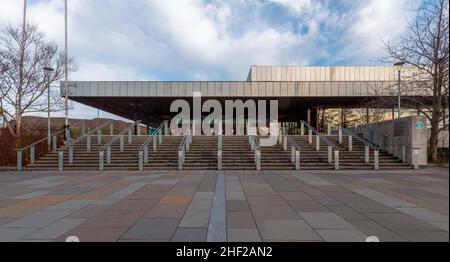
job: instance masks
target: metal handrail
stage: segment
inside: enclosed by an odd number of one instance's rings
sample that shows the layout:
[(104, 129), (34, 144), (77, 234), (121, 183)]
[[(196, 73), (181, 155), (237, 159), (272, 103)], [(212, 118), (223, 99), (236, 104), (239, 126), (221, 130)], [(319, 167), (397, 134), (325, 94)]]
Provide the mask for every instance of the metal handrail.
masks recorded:
[(396, 143), (400, 143), (399, 144), (404, 146), (410, 149), (422, 149), (419, 147), (413, 147), (410, 145), (401, 141), (400, 141), (394, 137), (390, 136), (385, 133), (381, 131), (377, 128), (372, 126), (364, 125), (362, 126), (358, 126), (358, 128), (367, 128), (372, 130), (378, 134), (379, 134), (391, 140)]
[[(27, 149), (31, 148), (31, 147), (36, 145), (42, 142), (47, 140), (50, 137), (46, 136), (48, 137), (43, 138), (40, 140), (23, 148), (17, 149), (13, 149), (16, 151), (25, 151)], [(76, 126), (81, 123), (85, 122), (85, 120), (80, 120), (82, 121), (79, 121), (72, 126), (70, 126), (58, 131), (55, 133), (51, 133), (51, 137), (52, 136), (58, 135), (62, 133), (68, 129), (69, 129)]]
[(148, 146), (148, 144), (152, 141), (154, 134), (158, 134), (156, 133), (160, 132), (167, 122), (167, 120), (165, 121), (163, 121), (157, 129), (150, 135), (149, 136), (144, 143), (140, 146), (139, 151), (143, 151), (144, 149), (144, 147)]
[(379, 150), (380, 148), (366, 140), (362, 138), (358, 135), (352, 132), (346, 128), (342, 128), (342, 131), (347, 134), (353, 137), (364, 144), (370, 148), (375, 150)]
[(182, 169), (183, 163), (184, 165), (186, 151), (190, 150), (189, 149), (189, 146), (192, 141), (192, 135), (191, 130), (192, 124), (190, 121), (189, 127), (185, 132), (183, 136), (182, 140), (179, 146), (177, 151), (178, 153), (178, 170), (182, 170)]
[(279, 122), (274, 121), (272, 122), (276, 123), (279, 129), (280, 131), (281, 129), (281, 134), (285, 136), (287, 140), (291, 145), (295, 147), (296, 150), (300, 150), (300, 148), (293, 139), (287, 132), (287, 131), (282, 128), (279, 123)]
[(99, 151), (103, 151), (108, 147), (110, 146), (118, 140), (125, 134), (128, 132), (137, 125), (141, 124), (140, 123), (140, 121), (137, 121), (133, 123), (125, 129), (122, 132), (115, 136), (111, 139), (105, 144), (101, 147)]
[(291, 146), (291, 163), (294, 164), (296, 170), (300, 170), (300, 147), (287, 132), (287, 131), (283, 129), (277, 121), (273, 121), (277, 126), (279, 130), (281, 130), (280, 134), (280, 138), (283, 138), (283, 150), (287, 150), (287, 144), (289, 143)]
[(77, 139), (73, 140), (68, 144), (61, 148), (59, 151), (63, 151), (69, 147), (73, 147), (74, 145), (82, 140), (87, 137), (90, 136), (108, 124), (109, 124), (113, 121), (108, 121), (102, 124), (103, 125), (98, 126), (94, 129), (90, 131), (86, 134), (83, 136), (78, 137)]
[(320, 133), (308, 123), (306, 121), (302, 120), (301, 119), (301, 123), (302, 123), (312, 131), (315, 135), (319, 137), (319, 139), (323, 141), (330, 146), (335, 150), (339, 150), (337, 146), (327, 138), (324, 136), (320, 135)]

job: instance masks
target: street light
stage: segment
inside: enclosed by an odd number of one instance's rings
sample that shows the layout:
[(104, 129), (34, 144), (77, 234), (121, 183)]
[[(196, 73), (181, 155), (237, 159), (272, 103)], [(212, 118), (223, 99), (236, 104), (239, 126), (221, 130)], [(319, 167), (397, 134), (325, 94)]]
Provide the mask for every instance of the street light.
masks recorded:
[(50, 67), (45, 67), (43, 68), (45, 80), (47, 85), (47, 104), (48, 102), (47, 109), (48, 116), (47, 127), (48, 130), (47, 135), (48, 136), (47, 139), (48, 147), (50, 150), (51, 146), (51, 132), (50, 113), (50, 109), (51, 111), (50, 104), (50, 76), (54, 69)]
[(405, 62), (398, 62), (394, 64), (394, 65), (398, 72), (398, 95), (397, 93), (398, 99), (398, 118), (400, 118), (401, 114), (401, 70)]

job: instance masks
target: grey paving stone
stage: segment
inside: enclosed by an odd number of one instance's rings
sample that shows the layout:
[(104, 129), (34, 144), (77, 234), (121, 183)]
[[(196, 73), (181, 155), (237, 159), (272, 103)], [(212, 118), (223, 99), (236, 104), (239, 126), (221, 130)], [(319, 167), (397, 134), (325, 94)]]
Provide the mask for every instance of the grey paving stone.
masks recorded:
[(226, 195), (226, 199), (229, 200), (246, 200), (246, 197), (243, 191), (233, 192), (228, 192), (227, 190)]
[(30, 199), (40, 196), (45, 195), (51, 193), (51, 191), (36, 191), (32, 192), (15, 197), (13, 199), (21, 200)]
[(69, 188), (64, 188), (55, 192), (57, 194), (63, 194), (76, 195), (80, 195), (91, 191), (93, 189), (89, 187), (67, 187)]
[(449, 233), (447, 232), (436, 232), (430, 231), (426, 232), (420, 231), (397, 231), (398, 235), (399, 234), (410, 241), (419, 242), (449, 242)]
[(0, 242), (11, 242), (20, 240), (20, 239), (29, 234), (37, 230), (39, 228), (6, 228), (0, 227)]
[(183, 217), (180, 223), (179, 227), (196, 227), (194, 228), (201, 227), (208, 227), (210, 215), (210, 211), (198, 211), (196, 212), (186, 212)]
[(98, 214), (111, 205), (99, 204), (95, 204), (97, 203), (90, 205), (83, 208), (69, 215), (68, 217), (73, 218), (88, 218), (94, 216)]
[(189, 212), (202, 211), (210, 211), (212, 207), (212, 200), (193, 200), (189, 206), (188, 209)]
[(397, 231), (405, 231), (409, 230), (418, 231), (435, 231), (440, 230), (432, 225), (427, 223), (405, 214), (399, 213), (366, 213), (365, 215), (371, 219), (384, 226), (392, 230)]
[(67, 232), (73, 228), (79, 225), (85, 221), (86, 219), (63, 218), (39, 230), (25, 237), (25, 239), (31, 239), (38, 240), (42, 239), (47, 240), (52, 240)]
[(295, 211), (300, 212), (325, 212), (329, 211), (329, 209), (317, 201), (309, 200), (295, 200), (291, 201), (288, 201), (289, 204)]
[(95, 202), (95, 200), (67, 200), (65, 201), (60, 203), (49, 207), (44, 210), (48, 210), (53, 211), (59, 210), (66, 211), (75, 211), (85, 207)]
[(310, 174), (297, 174), (295, 173), (292, 175), (296, 177), (307, 184), (314, 186), (327, 186), (336, 185), (333, 183), (329, 182), (314, 175)]
[(31, 186), (31, 188), (48, 188), (55, 187), (65, 184), (62, 182), (47, 182), (49, 183), (36, 184), (38, 185)]
[(313, 231), (311, 227), (301, 220), (265, 220), (258, 223), (258, 228), (263, 240), (289, 240), (306, 241), (310, 240), (312, 241), (316, 240), (320, 240), (320, 237)]
[(161, 219), (143, 218), (133, 225), (121, 238), (125, 240), (127, 239), (136, 240), (170, 240), (175, 232), (179, 219)]
[(164, 179), (159, 179), (155, 180), (149, 183), (152, 185), (173, 185), (177, 184), (178, 180)]
[(326, 229), (324, 230), (317, 230), (317, 232), (320, 236), (322, 238), (326, 241), (329, 242), (365, 242), (367, 235), (362, 232), (358, 230), (350, 230), (344, 229), (338, 230), (330, 229)]
[(337, 215), (333, 213), (329, 212), (298, 212), (301, 216), (309, 225), (315, 229), (350, 229), (354, 228), (353, 226)]
[(205, 228), (177, 228), (173, 237), (171, 241), (176, 242), (204, 242), (206, 241), (207, 229)]
[(214, 193), (215, 192), (199, 192), (199, 191), (195, 193), (193, 199), (195, 200), (199, 199), (197, 200), (208, 200), (213, 199)]
[(250, 208), (247, 201), (243, 200), (227, 200), (226, 203), (227, 211), (232, 211), (230, 212), (239, 211), (250, 211)]
[(1, 225), (6, 224), (12, 221), (14, 219), (10, 218), (0, 218), (0, 226), (3, 226)]
[(386, 228), (380, 225), (373, 221), (367, 220), (356, 220), (354, 221), (350, 221), (350, 223), (363, 232), (367, 235), (370, 236), (375, 236), (379, 238), (381, 242), (403, 242), (407, 240), (398, 234), (393, 231)]
[(12, 185), (17, 185), (21, 186), (25, 185), (36, 185), (46, 183), (59, 179), (64, 178), (63, 176), (55, 177), (57, 176), (44, 176), (46, 177), (42, 177), (33, 179), (29, 179), (17, 182)]
[(24, 217), (15, 220), (2, 226), (3, 227), (44, 227), (70, 214), (72, 212), (70, 211), (40, 211)]
[(228, 228), (227, 231), (227, 241), (232, 242), (262, 242), (259, 232), (256, 228)]
[(435, 226), (436, 226), (436, 227), (448, 232), (449, 230), (449, 222), (428, 222), (431, 224)]
[(101, 204), (112, 204), (127, 197), (144, 186), (148, 184), (144, 182), (136, 182), (121, 189), (117, 191), (102, 199), (101, 200)]
[(226, 241), (227, 237), (226, 232), (226, 208), (225, 185), (225, 178), (223, 172), (219, 172), (216, 181), (216, 185), (209, 222), (208, 228), (207, 239), (208, 242), (221, 242)]
[(343, 204), (336, 200), (328, 196), (319, 196), (314, 198), (316, 200), (321, 204), (328, 207), (329, 206), (343, 206)]
[(408, 207), (401, 207), (403, 208), (398, 208), (399, 211), (414, 217), (421, 220), (431, 222), (449, 222), (449, 216), (447, 215), (441, 214), (425, 208), (420, 208), (418, 207), (414, 208)]

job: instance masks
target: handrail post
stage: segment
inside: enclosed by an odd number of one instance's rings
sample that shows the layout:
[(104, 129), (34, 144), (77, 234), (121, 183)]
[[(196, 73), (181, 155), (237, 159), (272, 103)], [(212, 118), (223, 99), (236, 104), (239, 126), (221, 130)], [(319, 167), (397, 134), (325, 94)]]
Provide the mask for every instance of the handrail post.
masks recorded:
[(335, 155), (335, 170), (339, 170), (339, 150), (336, 150), (334, 151)]
[(157, 152), (157, 143), (156, 136), (154, 135), (152, 135), (153, 147), (153, 152)]
[(147, 165), (148, 161), (148, 147), (149, 146), (145, 145), (144, 150), (144, 157), (143, 155), (144, 159), (144, 163), (146, 163)]
[(402, 162), (405, 163), (406, 161), (406, 148), (403, 144), (402, 149)]
[(103, 171), (104, 169), (104, 151), (100, 150), (99, 153), (99, 171)]
[(69, 154), (69, 163), (72, 164), (73, 164), (73, 146), (69, 146), (69, 150), (68, 148)]
[(31, 146), (30, 149), (30, 164), (34, 164), (35, 162), (35, 146)]
[(107, 160), (107, 164), (111, 164), (111, 146), (108, 146), (107, 149), (107, 158), (106, 156)]
[(352, 151), (353, 146), (352, 148), (353, 138), (350, 134), (348, 137), (348, 150), (351, 151)]
[(320, 137), (317, 133), (316, 138), (316, 151), (319, 151), (320, 149)]
[(415, 170), (419, 169), (418, 151), (420, 150), (412, 148), (412, 162)]
[(120, 135), (119, 140), (119, 148), (120, 152), (123, 152), (124, 148), (124, 140), (123, 135)]
[(54, 135), (52, 141), (53, 152), (54, 151), (56, 151), (57, 147), (57, 137), (58, 136)]
[(292, 144), (291, 147), (291, 163), (295, 163), (295, 148)]
[(86, 127), (85, 122), (82, 122), (81, 133), (83, 137), (85, 134), (85, 129)]
[(331, 134), (331, 126), (329, 123), (327, 126), (327, 135), (330, 136)]
[(86, 151), (89, 152), (91, 151), (91, 136), (89, 135), (87, 136), (86, 147)]
[(328, 146), (328, 163), (332, 163), (332, 147), (330, 146)]
[(102, 137), (102, 132), (101, 128), (97, 130), (97, 144), (101, 144), (102, 142), (101, 135)]
[(162, 130), (160, 129), (158, 133), (158, 143), (161, 144), (162, 144), (163, 140), (162, 134)]
[(137, 136), (140, 136), (141, 134), (141, 127), (140, 122), (137, 122), (136, 125), (136, 132)]
[(52, 135), (50, 134), (48, 134), (47, 139), (47, 147), (48, 151), (51, 151), (52, 145)]
[(342, 144), (342, 128), (343, 127), (339, 126), (338, 131), (338, 143), (341, 144)]
[(310, 128), (308, 128), (308, 143), (311, 144), (312, 144), (312, 129)]
[(130, 128), (128, 131), (128, 144), (131, 144), (132, 142), (132, 131)]
[(302, 131), (300, 133), (303, 137), (304, 133), (304, 122), (301, 122), (300, 130)]
[(379, 152), (378, 150), (374, 150), (374, 168), (375, 170), (379, 170)]
[(166, 135), (170, 135), (169, 132), (168, 126), (168, 122), (166, 120), (164, 123), (164, 134)]
[(222, 170), (222, 149), (218, 149), (217, 155), (218, 161), (218, 169), (219, 171)]
[(261, 170), (261, 153), (260, 149), (257, 149), (256, 152), (256, 170), (259, 171)]
[(143, 161), (144, 163), (143, 156), (144, 158), (143, 153), (142, 150), (141, 152), (140, 150), (138, 154), (139, 162), (139, 171), (143, 171)]
[(286, 151), (287, 149), (287, 137), (285, 134), (283, 137), (283, 150)]
[(295, 151), (295, 169), (298, 170), (300, 169), (300, 149), (296, 150)]
[(22, 150), (17, 150), (17, 171), (21, 171), (23, 170), (22, 163)]
[(365, 148), (365, 163), (367, 163), (368, 164), (370, 160), (369, 159), (369, 146), (366, 145)]
[(64, 151), (60, 150), (58, 153), (58, 169), (59, 171), (63, 171), (64, 159)]
[(69, 144), (71, 140), (70, 134), (70, 130), (67, 126), (65, 130), (66, 140)]
[(114, 134), (114, 129), (113, 122), (111, 122), (110, 125), (109, 130), (110, 128), (109, 132), (110, 130), (110, 136), (113, 136)]

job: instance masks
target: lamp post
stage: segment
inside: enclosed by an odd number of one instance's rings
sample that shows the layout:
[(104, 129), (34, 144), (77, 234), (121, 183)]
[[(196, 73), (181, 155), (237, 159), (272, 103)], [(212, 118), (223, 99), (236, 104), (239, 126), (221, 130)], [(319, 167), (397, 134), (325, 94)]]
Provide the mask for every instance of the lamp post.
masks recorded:
[(50, 76), (54, 69), (50, 67), (43, 67), (44, 75), (47, 87), (47, 111), (48, 115), (47, 128), (47, 139), (48, 147), (50, 150), (51, 146), (51, 132), (50, 113), (51, 110), (50, 105)]
[[(67, 20), (68, 13), (67, 0), (65, 0), (65, 49), (65, 62), (64, 67), (65, 77), (64, 81), (65, 101), (65, 125), (67, 128), (69, 124), (68, 115), (68, 24)], [(67, 132), (66, 135), (68, 134)]]
[(401, 70), (405, 62), (398, 62), (394, 64), (394, 65), (398, 72), (398, 91), (397, 96), (398, 100), (397, 105), (398, 103), (398, 118), (402, 117), (401, 116)]

